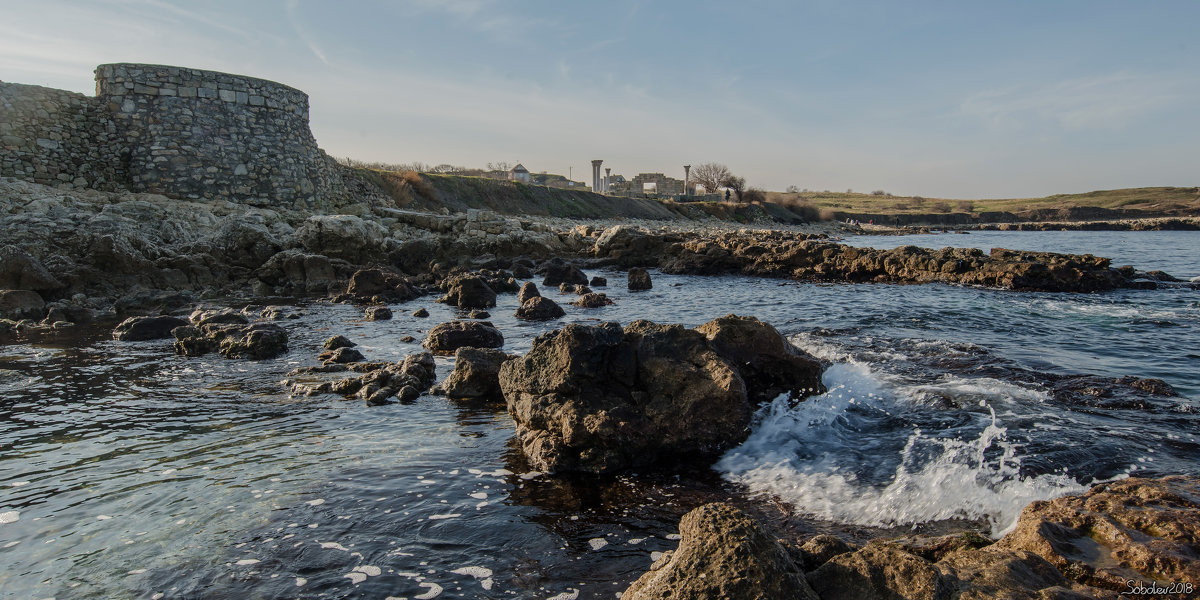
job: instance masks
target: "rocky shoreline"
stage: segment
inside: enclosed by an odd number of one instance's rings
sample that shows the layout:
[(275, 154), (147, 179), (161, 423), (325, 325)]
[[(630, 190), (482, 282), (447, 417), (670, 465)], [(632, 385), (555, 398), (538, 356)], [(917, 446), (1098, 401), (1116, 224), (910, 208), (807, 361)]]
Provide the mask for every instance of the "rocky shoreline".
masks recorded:
[(404, 279), (408, 297), (442, 291), (448, 274), (485, 268), (534, 268), (552, 259), (633, 267), (656, 267), (667, 273), (714, 274), (731, 273), (808, 281), (918, 283), (937, 282), (1021, 290), (1087, 292), (1127, 287), (1146, 288), (1177, 282), (1165, 273), (1139, 273), (1131, 267), (1114, 268), (1105, 258), (999, 250), (987, 255), (972, 249), (927, 250), (909, 246), (886, 251), (846, 247), (829, 240), (830, 224), (779, 228), (732, 228), (729, 223), (677, 221), (585, 224), (563, 219), (509, 218), (482, 210), (448, 215), (402, 210), (379, 198), (333, 205), (316, 214), (311, 209), (262, 208), (225, 201), (174, 200), (160, 195), (61, 189), (12, 179), (0, 179), (0, 252), (4, 257), (0, 280), (0, 331), (43, 329), (184, 308), (209, 298), (333, 296), (344, 292), (353, 274), (368, 267)]

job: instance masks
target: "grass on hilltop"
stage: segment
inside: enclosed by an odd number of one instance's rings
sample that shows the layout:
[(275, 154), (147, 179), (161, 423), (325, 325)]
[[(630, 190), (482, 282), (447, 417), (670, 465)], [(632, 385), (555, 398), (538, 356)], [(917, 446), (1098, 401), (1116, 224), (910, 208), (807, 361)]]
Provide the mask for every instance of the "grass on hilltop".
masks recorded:
[(868, 193), (810, 192), (788, 193), (766, 192), (768, 202), (789, 205), (809, 205), (828, 214), (832, 212), (862, 214), (919, 214), (1003, 212), (1019, 213), (1028, 211), (1051, 210), (1086, 207), (1145, 211), (1172, 214), (1200, 214), (1200, 188), (1162, 187), (1152, 187), (1097, 191), (1077, 194), (1060, 194), (1039, 198), (990, 199), (974, 200), (928, 198), (917, 196), (895, 196), (881, 192)]

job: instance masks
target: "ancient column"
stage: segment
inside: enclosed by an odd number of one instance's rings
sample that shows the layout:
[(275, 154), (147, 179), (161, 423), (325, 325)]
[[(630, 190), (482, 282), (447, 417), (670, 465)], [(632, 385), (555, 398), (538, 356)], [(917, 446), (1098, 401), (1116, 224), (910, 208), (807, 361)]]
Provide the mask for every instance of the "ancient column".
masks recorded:
[(690, 195), (689, 191), (690, 169), (691, 165), (684, 165), (685, 173), (684, 186), (683, 191), (683, 195), (686, 196)]
[(603, 160), (592, 160), (593, 172), (593, 186), (592, 188), (593, 192), (600, 193), (600, 171)]

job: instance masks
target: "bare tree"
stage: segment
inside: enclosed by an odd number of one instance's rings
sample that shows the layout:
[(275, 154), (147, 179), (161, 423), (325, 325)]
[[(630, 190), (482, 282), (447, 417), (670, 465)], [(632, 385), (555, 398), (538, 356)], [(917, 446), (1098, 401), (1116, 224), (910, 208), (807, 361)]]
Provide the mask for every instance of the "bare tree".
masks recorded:
[(725, 182), (732, 174), (726, 166), (718, 163), (705, 163), (696, 166), (691, 169), (690, 176), (690, 182), (696, 184), (702, 185), (705, 189), (707, 193), (715, 193), (720, 188), (725, 186)]
[(745, 189), (745, 179), (731, 174), (722, 181), (721, 186), (731, 189), (736, 194), (738, 202), (742, 202)]

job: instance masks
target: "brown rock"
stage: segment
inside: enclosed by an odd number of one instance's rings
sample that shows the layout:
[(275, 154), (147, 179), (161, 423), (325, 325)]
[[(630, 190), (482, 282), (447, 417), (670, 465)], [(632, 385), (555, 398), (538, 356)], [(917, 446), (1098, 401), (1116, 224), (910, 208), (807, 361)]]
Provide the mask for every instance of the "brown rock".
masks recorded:
[(771, 325), (752, 317), (742, 317), (731, 314), (706, 323), (696, 329), (707, 337), (715, 350), (742, 371), (752, 402), (771, 401), (781, 393), (790, 393), (793, 400), (825, 392), (820, 379), (825, 366), (814, 357), (796, 348)]
[(45, 302), (39, 294), (30, 290), (0, 290), (0, 318), (6, 318), (14, 320), (29, 319), (41, 319), (45, 311)]
[(757, 522), (744, 513), (728, 504), (714, 503), (694, 509), (682, 518), (680, 524), (681, 541), (677, 550), (667, 553), (621, 595), (622, 600), (790, 599), (817, 600), (817, 596), (782, 546), (764, 532)]
[(1029, 551), (1045, 559), (1073, 581), (1109, 590), (1125, 590), (1128, 579), (1200, 582), (1200, 478), (1173, 476), (1160, 479), (1133, 478), (1097, 485), (1084, 494), (1031, 503), (1022, 513), (1015, 529), (996, 544), (1000, 548)]
[(552, 261), (545, 266), (545, 277), (543, 283), (544, 286), (558, 286), (561, 284), (566, 283), (571, 285), (580, 284), (586, 285), (588, 281), (587, 276), (578, 268), (573, 265), (560, 262)]
[(438, 302), (449, 304), (463, 309), (472, 308), (487, 308), (496, 306), (496, 293), (480, 276), (468, 275), (454, 278), (448, 284), (446, 293)]
[(371, 306), (366, 308), (364, 316), (364, 319), (368, 321), (375, 321), (388, 320), (392, 319), (393, 315), (392, 311), (387, 306)]
[(628, 275), (628, 288), (631, 291), (646, 290), (652, 289), (652, 282), (648, 273), (645, 269), (638, 267), (629, 268)]
[(524, 301), (514, 314), (518, 318), (528, 320), (550, 320), (559, 318), (565, 315), (565, 311), (555, 302), (547, 297), (535, 296)]
[(464, 347), (455, 351), (455, 368), (447, 378), (440, 385), (443, 392), (453, 398), (488, 399), (503, 401), (499, 380), (499, 371), (502, 364), (513, 357), (499, 350)]
[(358, 345), (343, 335), (336, 335), (338, 336), (333, 336), (327, 339), (323, 343), (323, 347), (327, 350), (336, 350), (340, 348), (351, 348)]
[(524, 283), (519, 290), (517, 298), (519, 304), (524, 304), (528, 299), (540, 296), (537, 286), (531, 281)]
[(489, 348), (497, 348), (503, 346), (504, 338), (500, 331), (487, 321), (453, 321), (442, 323), (430, 329), (423, 344), (427, 348), (436, 354), (449, 355), (462, 347)]
[(605, 293), (589, 293), (580, 296), (572, 304), (580, 307), (589, 308), (595, 308), (615, 304)]
[(806, 576), (809, 583), (822, 600), (906, 599), (917, 600), (950, 600), (956, 587), (953, 580), (946, 577), (929, 562), (884, 543), (872, 543), (855, 552), (836, 556)]

